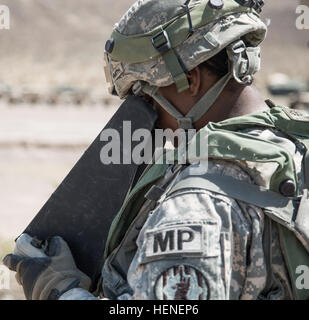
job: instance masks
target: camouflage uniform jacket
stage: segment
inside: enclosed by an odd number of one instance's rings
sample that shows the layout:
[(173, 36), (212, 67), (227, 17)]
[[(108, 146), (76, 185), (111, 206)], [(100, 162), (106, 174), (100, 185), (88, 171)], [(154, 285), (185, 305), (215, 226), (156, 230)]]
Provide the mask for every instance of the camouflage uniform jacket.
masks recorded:
[[(288, 273), (280, 246), (277, 225), (264, 214), (262, 209), (210, 191), (195, 188), (182, 190), (167, 196), (163, 195), (153, 208), (142, 208), (126, 234), (122, 243), (108, 258), (102, 270), (104, 296), (110, 299), (187, 299), (244, 300), (267, 299), (271, 300), (294, 299)], [(269, 183), (269, 178), (275, 169), (270, 163), (262, 164), (216, 160), (209, 160), (207, 172), (233, 177), (239, 180), (267, 187)], [(274, 130), (255, 128), (245, 132), (280, 144), (293, 154), (297, 172), (300, 177), (302, 155), (295, 144), (281, 133)], [(92, 295), (80, 289), (74, 289), (62, 295), (61, 299), (95, 299)], [(181, 179), (180, 175), (172, 180), (170, 185)], [(199, 164), (187, 167), (181, 174), (193, 168)], [(123, 246), (128, 241), (132, 244)]]

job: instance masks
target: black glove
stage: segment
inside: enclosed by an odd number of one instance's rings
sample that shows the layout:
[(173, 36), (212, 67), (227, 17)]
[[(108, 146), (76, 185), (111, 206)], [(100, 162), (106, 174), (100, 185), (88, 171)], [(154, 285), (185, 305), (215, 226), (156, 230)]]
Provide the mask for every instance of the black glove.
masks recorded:
[(45, 250), (39, 249), (31, 245), (33, 239), (24, 233), (16, 242), (15, 254), (10, 254), (4, 257), (3, 262), (9, 269), (16, 272), (16, 278), (19, 284), (23, 286), (24, 292), (27, 300), (53, 300), (57, 299), (65, 292), (73, 288), (80, 287), (89, 290), (91, 282), (90, 278), (79, 270), (76, 266), (70, 250), (66, 242), (60, 237), (54, 237), (45, 243)]

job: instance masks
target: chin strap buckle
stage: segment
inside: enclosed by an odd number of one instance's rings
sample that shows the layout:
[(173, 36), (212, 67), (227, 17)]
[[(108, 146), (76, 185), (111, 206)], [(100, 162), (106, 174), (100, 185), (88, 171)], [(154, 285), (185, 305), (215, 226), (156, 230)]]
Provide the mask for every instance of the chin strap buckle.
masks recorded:
[(181, 118), (177, 118), (177, 123), (178, 121), (179, 128), (186, 130), (190, 129), (194, 129), (193, 128), (192, 118), (188, 117), (183, 117)]

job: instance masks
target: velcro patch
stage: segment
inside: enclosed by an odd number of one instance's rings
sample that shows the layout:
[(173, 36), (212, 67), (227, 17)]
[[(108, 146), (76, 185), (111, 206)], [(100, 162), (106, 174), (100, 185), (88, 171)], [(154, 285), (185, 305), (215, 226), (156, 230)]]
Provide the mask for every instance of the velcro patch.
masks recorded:
[(162, 255), (186, 254), (193, 255), (202, 255), (204, 251), (204, 243), (205, 233), (202, 224), (177, 224), (179, 225), (166, 226), (148, 231), (146, 234), (146, 258), (159, 256)]
[(286, 108), (283, 108), (283, 109), (285, 112), (290, 118), (291, 119), (297, 121), (305, 122), (309, 122), (309, 114), (306, 112), (302, 110), (294, 110)]

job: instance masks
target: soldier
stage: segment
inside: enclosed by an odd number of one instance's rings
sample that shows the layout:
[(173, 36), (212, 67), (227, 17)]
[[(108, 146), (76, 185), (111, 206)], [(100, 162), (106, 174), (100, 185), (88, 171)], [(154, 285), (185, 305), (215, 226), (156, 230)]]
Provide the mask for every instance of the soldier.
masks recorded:
[[(145, 0), (136, 2), (117, 24), (106, 46), (107, 71), (113, 90), (121, 99), (132, 93), (152, 101), (159, 115), (157, 124), (158, 128), (185, 129), (196, 128), (198, 132), (187, 145), (188, 165), (176, 163), (150, 166), (126, 201), (111, 228), (105, 254), (105, 262), (99, 287), (100, 297), (110, 299), (176, 299), (251, 300), (260, 299), (275, 300), (308, 298), (308, 292), (297, 278), (298, 266), (308, 263), (308, 219), (304, 213), (308, 210), (308, 125), (306, 116), (264, 101), (252, 83), (254, 75), (260, 68), (260, 54), (259, 45), (265, 37), (266, 27), (259, 16), (263, 4), (262, 0), (197, 0), (185, 1)], [(57, 237), (50, 241), (46, 256), (26, 246), (17, 246), (14, 254), (6, 257), (3, 262), (15, 271), (28, 299), (86, 300), (99, 298), (88, 292), (89, 279), (76, 268), (68, 247), (61, 238)], [(193, 155), (192, 150), (196, 142), (200, 143), (199, 156)], [(30, 243), (31, 239), (24, 235), (24, 243)]]

